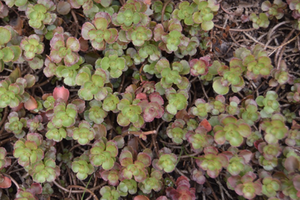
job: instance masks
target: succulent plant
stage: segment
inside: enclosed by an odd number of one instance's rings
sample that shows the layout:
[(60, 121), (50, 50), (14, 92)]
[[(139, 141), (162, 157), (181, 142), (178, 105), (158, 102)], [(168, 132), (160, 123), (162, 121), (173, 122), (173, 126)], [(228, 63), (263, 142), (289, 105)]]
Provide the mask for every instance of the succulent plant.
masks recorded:
[(22, 118), (20, 120), (17, 112), (11, 112), (8, 117), (9, 122), (5, 123), (5, 129), (7, 132), (11, 132), (14, 133), (17, 138), (21, 138), (24, 137), (25, 133), (26, 132), (22, 129), (25, 127), (26, 127), (26, 119)]
[(113, 28), (108, 28), (111, 21), (111, 18), (109, 14), (104, 12), (100, 12), (95, 15), (95, 16), (92, 22), (93, 23), (88, 22), (84, 23), (82, 27), (82, 33), (81, 31), (82, 37), (86, 40), (90, 40), (93, 47), (94, 48), (98, 50), (104, 50), (105, 48), (106, 43), (107, 43), (111, 44), (115, 42), (118, 36), (118, 32), (117, 29)]
[(232, 116), (228, 116), (222, 119), (221, 120), (221, 125), (218, 125), (214, 126), (214, 131), (215, 135), (214, 136), (216, 143), (220, 144), (224, 144), (226, 140), (227, 141), (229, 142), (231, 146), (236, 147), (240, 146), (243, 143), (244, 139), (251, 135), (251, 129), (249, 125), (247, 124), (242, 120), (238, 120), (234, 117)]
[(118, 78), (122, 75), (123, 71), (126, 71), (127, 69), (126, 60), (122, 57), (118, 57), (118, 55), (114, 54), (112, 55), (106, 56), (102, 58), (97, 59), (97, 60), (95, 64), (96, 66), (94, 67), (99, 68), (106, 70), (108, 70), (111, 78)]
[(26, 10), (26, 15), (29, 19), (28, 24), (33, 28), (39, 30), (43, 30), (45, 27), (45, 25), (52, 24), (53, 24), (56, 19), (57, 15), (55, 13), (51, 13), (52, 10), (53, 12), (56, 8), (55, 4), (52, 1), (48, 0), (38, 0), (37, 3), (38, 4), (29, 4)]
[(34, 34), (33, 34), (28, 37), (23, 38), (20, 44), (21, 48), (25, 51), (24, 53), (24, 57), (25, 55), (26, 59), (31, 60), (37, 55), (35, 54), (39, 54), (43, 53), (44, 49), (44, 44), (40, 41), (40, 37), (38, 35)]
[(275, 0), (273, 3), (273, 4), (269, 1), (264, 1), (261, 6), (261, 9), (266, 12), (267, 12), (268, 17), (275, 17), (277, 19), (281, 19), (284, 15), (284, 11), (287, 6), (288, 5), (281, 0)]
[(93, 145), (93, 146), (90, 150), (90, 158), (92, 165), (97, 166), (95, 167), (102, 166), (103, 170), (108, 170), (112, 169), (115, 163), (116, 157), (118, 153), (118, 149), (116, 143), (117, 142), (112, 141), (98, 140)]
[(31, 165), (42, 160), (44, 157), (44, 152), (41, 146), (42, 144), (42, 135), (41, 135), (37, 133), (31, 133), (27, 134), (26, 139), (22, 138), (17, 141), (14, 146), (14, 151), (13, 153), (14, 157), (18, 158), (18, 163), (22, 166), (26, 166)]
[(79, 157), (76, 157), (73, 161), (71, 166), (73, 171), (76, 173), (76, 177), (81, 180), (82, 180), (86, 179), (88, 175), (92, 174), (94, 172), (94, 168), (90, 162), (89, 157), (86, 152)]
[(175, 154), (171, 153), (171, 150), (165, 147), (159, 151), (159, 159), (154, 159), (152, 164), (156, 169), (161, 170), (168, 173), (172, 172), (176, 167), (177, 163), (177, 156)]
[(253, 23), (253, 27), (257, 29), (260, 27), (266, 28), (268, 27), (270, 22), (267, 15), (265, 13), (261, 13), (257, 16), (255, 13), (251, 13), (250, 17), (249, 17), (250, 19)]

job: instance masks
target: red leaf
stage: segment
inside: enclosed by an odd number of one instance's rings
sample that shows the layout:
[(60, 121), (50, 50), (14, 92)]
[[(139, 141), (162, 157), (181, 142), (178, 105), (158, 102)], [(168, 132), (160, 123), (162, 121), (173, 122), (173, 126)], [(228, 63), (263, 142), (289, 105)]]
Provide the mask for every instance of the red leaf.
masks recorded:
[(0, 177), (0, 188), (7, 188), (11, 187), (11, 179), (1, 174)]
[(134, 196), (134, 200), (149, 200), (149, 198), (143, 195), (139, 195), (135, 197)]
[(37, 102), (31, 95), (30, 98), (24, 103), (24, 107), (28, 110), (33, 110), (37, 108), (38, 107), (38, 103)]
[(205, 119), (201, 121), (200, 125), (204, 127), (208, 132), (212, 130), (212, 128), (210, 124), (207, 119)]
[(67, 89), (63, 86), (61, 87), (56, 87), (53, 92), (53, 96), (55, 100), (60, 99), (58, 98), (63, 99), (66, 103), (69, 97), (69, 90)]

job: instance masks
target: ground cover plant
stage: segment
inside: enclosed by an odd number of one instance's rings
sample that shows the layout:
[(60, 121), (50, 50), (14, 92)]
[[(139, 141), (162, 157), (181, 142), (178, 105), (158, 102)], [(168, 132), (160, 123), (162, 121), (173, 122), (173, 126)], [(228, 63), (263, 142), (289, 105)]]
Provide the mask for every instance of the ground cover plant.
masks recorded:
[(34, 199), (115, 200), (121, 199), (148, 200), (180, 200), (211, 199), (216, 200), (243, 199), (300, 200), (300, 70), (299, 60), (300, 0), (245, 1), (219, 0), (166, 0), (162, 1), (152, 0), (0, 0), (0, 199), (30, 200)]

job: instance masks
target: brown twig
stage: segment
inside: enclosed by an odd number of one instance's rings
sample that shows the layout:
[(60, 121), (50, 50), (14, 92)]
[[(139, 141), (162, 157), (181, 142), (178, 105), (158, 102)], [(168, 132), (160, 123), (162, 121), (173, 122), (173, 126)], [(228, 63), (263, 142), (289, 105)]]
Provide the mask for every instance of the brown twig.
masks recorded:
[(209, 186), (212, 192), (213, 196), (215, 200), (219, 200), (214, 191), (214, 190), (208, 180), (205, 182), (208, 186)]
[(79, 188), (84, 190), (82, 191), (87, 191), (94, 196), (95, 199), (98, 200), (97, 196), (89, 189), (86, 188), (82, 186), (76, 185), (70, 185), (66, 188), (68, 189), (69, 188)]
[(75, 10), (71, 10), (72, 17), (74, 18), (75, 25), (76, 29), (75, 33), (75, 37), (76, 39), (78, 35), (78, 31), (79, 25), (78, 20), (74, 11)]
[[(241, 32), (250, 31), (257, 30), (255, 28), (251, 28), (249, 29), (227, 29), (230, 31)], [(224, 28), (216, 24), (214, 24), (214, 27), (225, 30), (227, 28)]]
[(18, 191), (20, 187), (19, 186), (17, 182), (9, 175), (5, 173), (2, 173), (3, 175), (11, 179), (11, 180), (15, 185), (17, 188)]
[(172, 0), (167, 0), (169, 1), (166, 1), (162, 9), (161, 16), (161, 24), (163, 25), (164, 20), (164, 16), (165, 10), (167, 6), (171, 1)]

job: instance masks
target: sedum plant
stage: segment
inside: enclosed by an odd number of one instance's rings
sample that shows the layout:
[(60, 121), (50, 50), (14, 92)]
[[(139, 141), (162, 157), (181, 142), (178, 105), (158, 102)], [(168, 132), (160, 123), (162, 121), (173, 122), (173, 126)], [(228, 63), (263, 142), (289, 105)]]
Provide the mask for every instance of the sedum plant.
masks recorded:
[(94, 172), (94, 168), (92, 164), (90, 163), (89, 156), (87, 154), (87, 150), (86, 153), (84, 153), (79, 157), (74, 158), (74, 159), (71, 165), (72, 170), (76, 173), (76, 177), (81, 180), (82, 180), (86, 179), (88, 175), (92, 174)]
[(25, 132), (23, 129), (26, 127), (26, 119), (22, 118), (20, 119), (17, 112), (11, 112), (8, 117), (9, 122), (5, 123), (5, 129), (7, 132), (11, 132), (14, 133), (17, 138), (21, 138), (25, 136), (26, 133)]
[(252, 24), (255, 29), (259, 29), (260, 27), (265, 28), (267, 28), (269, 26), (270, 22), (268, 18), (267, 14), (263, 13), (261, 13), (257, 16), (255, 13), (251, 13), (250, 17), (248, 18), (253, 22)]
[(24, 51), (24, 56), (27, 58), (25, 59), (32, 60), (36, 55), (37, 54), (42, 54), (44, 50), (44, 43), (41, 42), (39, 36), (35, 34), (33, 34), (28, 37), (24, 37), (21, 42), (20, 45), (20, 46)]
[(251, 129), (249, 125), (247, 124), (242, 120), (237, 120), (235, 117), (231, 116), (227, 116), (220, 120), (222, 125), (218, 125), (214, 126), (214, 133), (215, 142), (218, 144), (223, 144), (227, 141), (229, 142), (231, 146), (236, 147), (240, 146), (244, 141), (244, 138), (246, 138), (251, 135)]
[(268, 91), (265, 96), (266, 97), (260, 96), (259, 95), (256, 99), (257, 105), (264, 108), (260, 111), (261, 118), (267, 118), (271, 117), (272, 114), (278, 111), (279, 111), (280, 107), (279, 107), (280, 105), (278, 101), (277, 100), (278, 96), (276, 92), (274, 91)]
[(92, 165), (96, 167), (101, 166), (105, 170), (109, 170), (113, 168), (115, 163), (116, 157), (118, 154), (118, 148), (116, 142), (111, 140), (109, 141), (104, 140), (106, 139), (101, 139), (103, 140), (98, 140), (94, 142), (93, 146), (90, 150), (90, 156), (89, 154), (90, 160)]
[(56, 33), (53, 37), (50, 42), (51, 50), (50, 55), (51, 61), (55, 63), (60, 63), (63, 59), (64, 65), (65, 65), (69, 67), (78, 62), (79, 61), (79, 57), (78, 52), (80, 49), (80, 44), (78, 40), (74, 37), (69, 37), (66, 39), (64, 34), (62, 34)]
[(180, 119), (176, 119), (172, 124), (171, 122), (167, 128), (166, 132), (169, 137), (170, 138), (171, 138), (174, 143), (178, 144), (182, 144), (184, 139), (185, 140), (186, 140), (186, 136), (187, 130), (185, 126), (185, 121)]
[(277, 19), (281, 19), (284, 15), (284, 10), (285, 10), (287, 6), (286, 2), (285, 4), (282, 0), (276, 0), (272, 3), (269, 1), (264, 1), (261, 6), (261, 9), (266, 12), (267, 16), (271, 18), (274, 17)]
[(117, 29), (113, 28), (108, 28), (110, 23), (111, 23), (111, 18), (109, 14), (104, 12), (100, 12), (95, 15), (95, 16), (92, 22), (93, 23), (88, 22), (84, 23), (82, 27), (82, 33), (81, 31), (82, 37), (86, 40), (90, 40), (93, 47), (94, 48), (98, 50), (104, 50), (106, 45), (106, 43), (111, 44), (115, 42), (118, 36), (118, 32)]
[(150, 194), (152, 190), (153, 190), (157, 192), (161, 190), (162, 188), (162, 172), (154, 169), (152, 169), (152, 171), (149, 177), (146, 178), (143, 182), (139, 183), (139, 187), (142, 191), (142, 192), (146, 194)]
[(95, 138), (96, 132), (94, 128), (86, 121), (81, 121), (78, 126), (79, 127), (75, 127), (73, 126), (69, 128), (67, 128), (68, 136), (74, 138), (72, 139), (77, 140), (80, 145), (85, 145)]
[(157, 169), (165, 172), (168, 173), (172, 172), (176, 168), (177, 162), (177, 157), (175, 154), (171, 153), (171, 150), (165, 147), (159, 151), (159, 159), (154, 159), (152, 163), (153, 167)]
[(226, 154), (218, 153), (218, 150), (214, 147), (210, 146), (203, 149), (205, 154), (203, 156), (197, 157), (196, 164), (202, 169), (207, 172), (207, 175), (212, 178), (214, 178), (218, 176), (222, 169), (228, 166), (228, 158), (224, 155)]
[(104, 70), (108, 70), (111, 78), (118, 78), (122, 75), (123, 71), (125, 71), (128, 69), (125, 58), (119, 56), (115, 54), (111, 55), (109, 55), (102, 58), (97, 59), (95, 63), (96, 70), (98, 68), (100, 68)]
[(49, 25), (53, 24), (56, 19), (57, 15), (56, 14), (51, 12), (52, 10), (53, 12), (56, 8), (56, 5), (50, 0), (38, 0), (37, 3), (38, 4), (30, 4), (28, 5), (25, 13), (29, 20), (28, 23), (31, 27), (37, 30), (39, 30), (41, 31), (45, 29), (45, 25)]
[(201, 24), (201, 28), (206, 31), (207, 31), (211, 30), (214, 26), (214, 22), (212, 22), (213, 16), (214, 18), (214, 12), (216, 12), (218, 11), (220, 6), (218, 2), (215, 0), (194, 0), (198, 7), (198, 9), (192, 16), (195, 23), (196, 24)]
[(147, 169), (151, 164), (152, 155), (151, 151), (150, 151), (146, 149), (142, 152), (141, 152), (136, 156), (135, 160), (132, 153), (129, 149), (124, 148), (121, 153), (119, 157), (119, 161), (122, 167), (122, 169), (120, 173), (120, 176), (121, 180), (127, 179), (128, 180), (132, 179), (134, 177), (135, 182), (140, 182), (144, 181), (147, 177), (148, 173)]
[(14, 145), (14, 151), (13, 153), (14, 157), (18, 158), (18, 163), (22, 166), (27, 167), (25, 166), (30, 166), (37, 162), (41, 161), (44, 157), (44, 152), (41, 145), (42, 145), (43, 138), (41, 134), (35, 133), (31, 133), (27, 134), (26, 139), (22, 138), (17, 141)]

